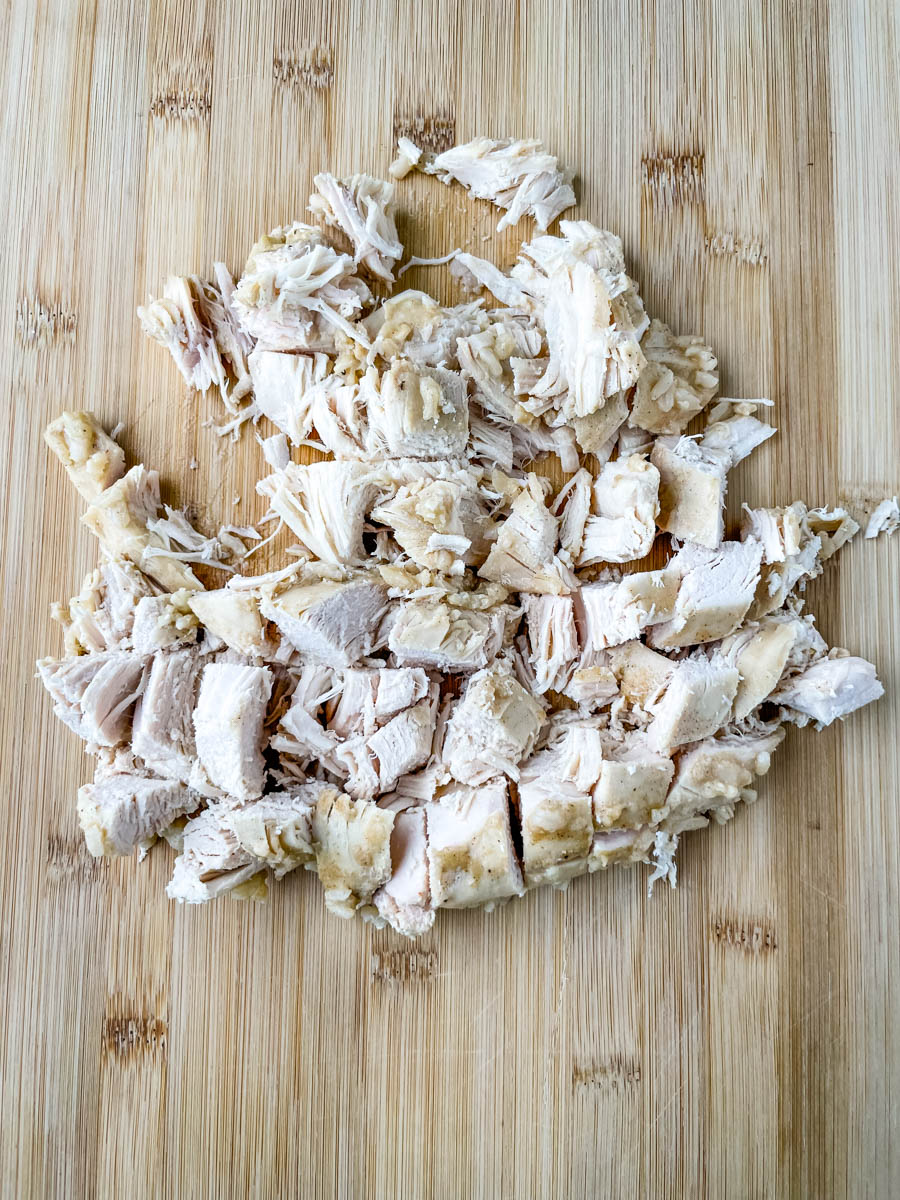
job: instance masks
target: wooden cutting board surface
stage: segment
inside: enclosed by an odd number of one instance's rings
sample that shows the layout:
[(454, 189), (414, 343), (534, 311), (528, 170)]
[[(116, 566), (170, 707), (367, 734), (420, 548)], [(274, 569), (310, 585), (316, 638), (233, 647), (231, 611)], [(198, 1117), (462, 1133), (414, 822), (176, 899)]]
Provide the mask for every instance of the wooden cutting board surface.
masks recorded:
[[(30, 1197), (429, 1197), (568, 1196), (889, 1197), (900, 1179), (900, 1002), (898, 738), (900, 538), (854, 543), (809, 591), (825, 637), (877, 661), (889, 696), (838, 728), (790, 733), (752, 810), (683, 844), (679, 888), (647, 898), (643, 871), (594, 876), (491, 913), (444, 914), (420, 943), (324, 915), (316, 879), (301, 873), (272, 890), (271, 902), (176, 909), (163, 896), (173, 854), (158, 848), (146, 862), (94, 863), (81, 844), (73, 803), (90, 765), (33, 678), (33, 660), (62, 646), (47, 605), (72, 594), (97, 557), (76, 497), (40, 440), (43, 425), (64, 406), (93, 408), (110, 427), (121, 421), (128, 456), (160, 469), (168, 499), (193, 506), (209, 527), (262, 515), (254, 484), (264, 465), (254, 437), (223, 444), (208, 427), (218, 401), (188, 394), (168, 356), (141, 336), (133, 311), (172, 271), (204, 273), (219, 256), (238, 269), (257, 233), (303, 214), (315, 170), (384, 172), (400, 131), (436, 148), (480, 134), (538, 135), (578, 172), (579, 214), (621, 233), (649, 310), (685, 331), (702, 331), (720, 354), (724, 395), (772, 396), (779, 435), (734, 473), (730, 503), (864, 502), (900, 491), (900, 354), (898, 9), (889, 2), (771, 3), (365, 2), (9, 0), (0, 19), (4, 45), (0, 366), (3, 400), (2, 919), (2, 1195)], [(531, 223), (495, 239), (495, 211), (420, 176), (401, 185), (402, 236), (417, 255), (439, 254), (462, 242), (507, 264)], [(407, 279), (451, 296), (447, 274), (432, 270)]]

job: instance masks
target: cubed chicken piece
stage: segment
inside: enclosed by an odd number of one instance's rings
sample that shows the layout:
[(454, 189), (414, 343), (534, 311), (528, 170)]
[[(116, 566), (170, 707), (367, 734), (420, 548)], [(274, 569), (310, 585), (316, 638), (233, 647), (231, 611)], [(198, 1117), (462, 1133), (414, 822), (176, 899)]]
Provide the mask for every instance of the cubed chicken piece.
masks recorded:
[(324, 380), (329, 370), (329, 358), (324, 354), (297, 354), (256, 348), (248, 359), (253, 385), (254, 402), (259, 410), (296, 445), (308, 438), (312, 429), (311, 394), (313, 387)]
[(897, 497), (886, 498), (879, 503), (872, 512), (868, 520), (864, 536), (867, 539), (872, 539), (883, 533), (890, 535), (900, 527), (900, 508)]
[(710, 814), (720, 823), (728, 820), (733, 814), (735, 804), (742, 800), (754, 800), (757, 794), (750, 788), (755, 779), (766, 774), (771, 764), (771, 756), (784, 738), (784, 730), (780, 728), (770, 733), (747, 735), (724, 735), (707, 739), (692, 747), (680, 757), (674, 779), (664, 805), (653, 812), (653, 821), (669, 832), (677, 833), (707, 824), (706, 814)]
[(879, 698), (884, 694), (884, 688), (876, 676), (874, 666), (864, 659), (838, 652), (836, 656), (822, 659), (780, 685), (769, 699), (802, 716), (800, 723), (806, 723), (802, 718), (812, 719), (821, 726), (828, 726), (834, 721)]
[(486, 561), (478, 572), (481, 577), (498, 582), (509, 588), (529, 593), (564, 594), (577, 588), (577, 579), (556, 553), (558, 537), (558, 521), (547, 509), (541, 484), (536, 476), (532, 475), (513, 503), (510, 514), (500, 528), (494, 545)]
[(675, 537), (710, 548), (717, 548), (724, 536), (724, 502), (727, 485), (728, 459), (721, 451), (709, 450), (689, 437), (660, 437), (654, 445), (650, 459), (660, 472), (658, 528)]
[(654, 626), (648, 635), (649, 645), (659, 649), (669, 649), (713, 641), (727, 636), (734, 631), (744, 618), (753, 601), (760, 575), (763, 546), (751, 537), (743, 542), (725, 541), (715, 550), (686, 543), (669, 564), (668, 570), (682, 577), (675, 602), (673, 619)]
[(98, 857), (129, 855), (169, 827), (176, 819), (197, 809), (202, 802), (201, 797), (179, 781), (158, 779), (130, 773), (108, 775), (79, 789), (77, 807), (78, 817), (89, 853)]
[(593, 454), (604, 462), (609, 458), (619, 431), (628, 417), (629, 409), (625, 393), (620, 392), (608, 398), (604, 406), (600, 409), (586, 416), (573, 418), (572, 423), (578, 445), (584, 454)]
[(585, 468), (580, 468), (558, 492), (550, 510), (553, 515), (559, 518), (559, 540), (562, 550), (568, 554), (572, 562), (576, 562), (581, 552), (584, 536), (585, 525), (590, 514), (593, 497), (593, 478)]
[(640, 829), (650, 821), (650, 814), (664, 803), (674, 772), (672, 760), (645, 747), (636, 745), (622, 748), (615, 757), (607, 757), (602, 764), (599, 779), (593, 790), (594, 817), (598, 829)]
[(176, 592), (141, 598), (135, 607), (132, 636), (132, 645), (136, 654), (146, 656), (164, 648), (190, 644), (196, 641), (198, 622), (190, 606), (190, 600), (194, 593), (181, 589)]
[(329, 580), (306, 584), (300, 583), (280, 592), (263, 592), (260, 607), (263, 616), (274, 622), (284, 637), (300, 652), (335, 667), (347, 667), (371, 652), (376, 643), (380, 623), (386, 612), (387, 601), (385, 589), (379, 581), (361, 577), (342, 583)]
[(378, 774), (378, 790), (382, 793), (390, 791), (400, 777), (425, 764), (430, 756), (435, 728), (435, 704), (428, 698), (399, 713), (384, 724), (368, 738), (368, 747), (377, 764)]
[(434, 460), (457, 457), (464, 454), (468, 438), (468, 402), (465, 382), (458, 373), (441, 368), (417, 368), (409, 362), (398, 358), (382, 376), (379, 391), (374, 394), (369, 413), (374, 450), (387, 452), (389, 457), (408, 457)]
[(323, 727), (315, 714), (318, 704), (307, 705), (295, 692), (291, 706), (282, 716), (276, 733), (270, 740), (269, 744), (271, 749), (294, 758), (332, 765), (334, 761), (333, 757), (340, 744), (341, 739), (337, 733)]
[(254, 800), (263, 794), (267, 767), (262, 753), (264, 720), (272, 686), (272, 672), (267, 668), (224, 663), (211, 663), (204, 668), (193, 719), (200, 777), (227, 795), (243, 801)]
[(247, 656), (261, 655), (268, 647), (264, 624), (260, 611), (259, 597), (251, 591), (225, 588), (193, 594), (189, 602), (191, 610), (206, 630), (222, 640), (230, 648)]
[(562, 690), (565, 695), (579, 705), (591, 709), (601, 708), (610, 703), (619, 695), (619, 687), (613, 672), (606, 664), (597, 662), (593, 666), (577, 667), (572, 673), (566, 685)]
[(268, 499), (272, 509), (291, 529), (311, 558), (340, 565), (361, 564), (367, 557), (362, 540), (365, 517), (376, 493), (371, 470), (360, 462), (339, 460), (318, 462), (304, 465), (293, 464), (260, 480), (256, 490)]
[(457, 341), (483, 330), (488, 322), (480, 300), (445, 309), (431, 297), (420, 291), (408, 290), (389, 297), (361, 323), (373, 342), (372, 352), (389, 361), (401, 355), (417, 366), (440, 366), (453, 367), (457, 365)]
[(709, 404), (718, 389), (718, 363), (711, 349), (696, 335), (675, 336), (667, 325), (654, 318), (641, 341), (641, 348), (646, 359), (646, 365), (638, 380), (629, 418), (630, 425), (655, 434), (680, 434), (696, 414)]
[(711, 736), (728, 721), (740, 681), (740, 672), (720, 655), (707, 656), (701, 652), (675, 663), (664, 692), (649, 706), (654, 717), (648, 729), (648, 745), (652, 750), (670, 753), (675, 747)]
[(620, 692), (630, 703), (646, 709), (656, 700), (668, 684), (676, 665), (664, 655), (652, 650), (638, 640), (631, 640), (609, 649), (606, 656)]
[(628, 574), (617, 582), (601, 582), (583, 585), (574, 596), (576, 618), (581, 636), (582, 666), (592, 666), (599, 651), (637, 638), (645, 628), (670, 620), (681, 581), (678, 574), (668, 567), (661, 570)]
[(804, 624), (801, 619), (781, 620), (769, 617), (759, 622), (752, 622), (724, 640), (721, 646), (722, 657), (739, 671), (740, 679), (733, 706), (732, 719), (740, 722), (768, 698), (777, 685), (783, 674), (800, 629)]
[[(380, 722), (376, 721), (375, 708), (379, 685), (379, 669), (351, 668), (340, 673), (339, 695), (330, 700), (326, 709), (328, 728), (344, 740), (358, 733), (368, 737)], [(409, 706), (401, 703), (400, 708)], [(403, 674), (399, 668), (396, 673)], [(426, 678), (423, 670), (421, 677)]]
[(131, 727), (134, 704), (143, 689), (145, 660), (128, 652), (110, 651), (56, 660), (42, 659), (37, 664), (42, 682), (54, 701), (54, 713), (70, 728), (87, 742), (99, 746), (114, 747), (127, 740)]
[(655, 833), (650, 827), (629, 830), (612, 829), (595, 833), (592, 843), (588, 867), (591, 872), (607, 869), (611, 866), (650, 862), (650, 854), (654, 843)]
[(206, 809), (187, 823), (183, 834), (182, 849), (175, 861), (172, 877), (165, 891), (169, 898), (184, 903), (204, 903), (240, 886), (264, 869), (264, 865), (240, 845), (231, 826), (232, 809), (216, 806)]
[(324, 219), (326, 225), (341, 231), (351, 241), (355, 263), (362, 266), (376, 277), (387, 282), (393, 282), (393, 265), (403, 255), (403, 246), (399, 240), (393, 214), (394, 184), (365, 174), (355, 174), (346, 180), (339, 180), (329, 173), (321, 173), (313, 177), (317, 192), (310, 195), (309, 210)]
[(289, 791), (273, 792), (259, 800), (232, 810), (229, 819), (230, 825), (239, 846), (257, 860), (271, 869), (277, 879), (300, 866), (315, 861), (312, 833), (312, 819), (316, 803), (325, 785), (307, 784)]
[(429, 691), (429, 678), (422, 668), (384, 668), (377, 671), (377, 687), (374, 704), (374, 716), (377, 723), (381, 724), (426, 697)]
[(201, 590), (201, 584), (187, 565), (169, 552), (161, 536), (148, 528), (148, 522), (157, 519), (160, 506), (158, 473), (136, 464), (123, 476), (97, 495), (83, 516), (82, 521), (96, 536), (111, 558), (121, 557), (130, 561), (168, 592), (180, 589)]
[(644, 557), (652, 547), (656, 531), (656, 517), (659, 510), (658, 495), (661, 475), (656, 467), (639, 454), (605, 464), (594, 483), (594, 515), (588, 517), (585, 527), (583, 545), (578, 561), (579, 567), (605, 562), (626, 562)]
[(484, 562), (490, 547), (488, 538), (493, 531), (493, 525), (475, 479), (470, 471), (460, 471), (455, 479), (421, 479), (400, 487), (392, 497), (372, 508), (371, 519), (391, 529), (398, 544), (416, 564), (451, 575), (463, 575), (466, 564), (477, 565)]
[(572, 171), (560, 170), (556, 157), (548, 153), (541, 142), (534, 139), (496, 140), (480, 137), (467, 143), (456, 146), (436, 156), (424, 169), (428, 173), (437, 175), (444, 183), (459, 182), (475, 196), (487, 200), (507, 211), (497, 227), (498, 233), (526, 215), (532, 215), (542, 231), (564, 210), (577, 202), (571, 186)]
[(200, 675), (204, 666), (204, 659), (194, 647), (160, 652), (154, 655), (143, 690), (135, 709), (132, 733), (132, 750), (153, 773), (164, 778), (180, 780), (186, 783), (190, 778), (196, 755), (193, 715)]
[(87, 576), (79, 594), (64, 605), (56, 606), (53, 614), (64, 626), (65, 647), (67, 655), (80, 655), (106, 649), (130, 648), (136, 607), (142, 598), (157, 595), (157, 586), (128, 561), (103, 557), (99, 566)]
[(738, 414), (714, 421), (707, 425), (699, 445), (703, 451), (723, 456), (729, 470), (745, 459), (760, 445), (775, 433), (776, 429), (759, 421), (755, 416)]
[(508, 624), (516, 610), (504, 604), (483, 612), (457, 608), (441, 600), (414, 600), (401, 603), (389, 633), (388, 646), (399, 666), (421, 666), (453, 673), (463, 673), (477, 670), (491, 662), (504, 644)]
[[(523, 767), (523, 777), (527, 778), (554, 775), (572, 783), (581, 791), (589, 793), (598, 781), (604, 759), (607, 736), (596, 722), (589, 720), (571, 724), (563, 724), (564, 731), (561, 738), (552, 748), (533, 757)], [(552, 719), (556, 725), (572, 714), (559, 713)], [(545, 764), (544, 754), (553, 756)]]
[(523, 610), (526, 615), (531, 664), (534, 674), (534, 688), (537, 693), (542, 694), (549, 690), (564, 691), (579, 653), (578, 637), (575, 621), (574, 601), (571, 596), (530, 595), (523, 597)]
[(309, 418), (319, 442), (339, 459), (357, 459), (369, 457), (371, 451), (372, 437), (369, 418), (371, 409), (376, 398), (377, 372), (371, 367), (358, 383), (351, 377), (329, 374), (307, 394), (309, 405)]
[(590, 795), (580, 790), (572, 782), (556, 779), (551, 776), (521, 781), (518, 792), (522, 837), (522, 863), (525, 882), (529, 888), (547, 884), (562, 885), (571, 878), (586, 871), (593, 833), (592, 804)]
[(494, 904), (509, 897), (524, 894), (524, 884), (511, 833), (506, 780), (501, 778), (492, 780), (478, 788), (460, 786), (445, 790), (439, 802), (425, 805), (430, 855), (430, 883), (432, 906), (437, 907), (462, 908)]
[(108, 436), (91, 413), (66, 410), (48, 426), (44, 435), (45, 441), (64, 466), (74, 486), (89, 503), (125, 474), (125, 458), (123, 449)]
[(482, 783), (501, 772), (518, 779), (517, 765), (531, 753), (536, 739), (546, 720), (544, 709), (517, 681), (506, 664), (496, 663), (472, 676), (447, 725), (443, 748), (444, 763), (456, 780), (473, 785)]
[(332, 789), (325, 789), (319, 796), (313, 818), (312, 827), (317, 869), (324, 890), (326, 907), (338, 916), (351, 917), (359, 906), (369, 905), (376, 890), (386, 883), (391, 875), (391, 835), (395, 814), (367, 801), (356, 801)]
[(417, 937), (427, 932), (434, 925), (434, 910), (431, 903), (429, 856), (427, 836), (427, 814), (425, 808), (411, 808), (396, 815), (391, 836), (391, 878), (374, 894), (374, 904), (380, 916), (397, 931), (408, 937)]

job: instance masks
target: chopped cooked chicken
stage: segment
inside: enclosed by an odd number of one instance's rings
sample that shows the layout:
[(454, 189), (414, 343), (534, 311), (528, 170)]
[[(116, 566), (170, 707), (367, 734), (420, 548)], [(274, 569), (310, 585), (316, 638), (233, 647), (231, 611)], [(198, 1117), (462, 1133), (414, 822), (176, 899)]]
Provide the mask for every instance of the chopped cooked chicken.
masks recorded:
[(612, 829), (595, 833), (592, 843), (588, 866), (590, 871), (605, 870), (614, 865), (625, 865), (635, 863), (650, 863), (655, 834), (652, 828), (644, 827), (643, 829), (631, 830)]
[(770, 698), (773, 702), (815, 721), (821, 726), (828, 726), (834, 721), (879, 698), (884, 694), (884, 688), (875, 676), (875, 667), (864, 659), (838, 652), (837, 656), (825, 658), (813, 663), (776, 690)]
[(431, 699), (426, 699), (400, 712), (384, 724), (366, 740), (366, 749), (374, 776), (370, 785), (364, 773), (358, 793), (352, 788), (353, 776), (347, 786), (348, 794), (370, 794), (390, 792), (398, 779), (426, 763), (431, 754), (435, 725), (435, 706)]
[(793, 648), (804, 624), (801, 619), (787, 620), (768, 617), (758, 622), (750, 622), (721, 642), (721, 656), (738, 670), (740, 679), (734, 701), (732, 719), (740, 722), (769, 697), (783, 675)]
[(48, 426), (44, 435), (45, 441), (62, 463), (75, 487), (89, 503), (125, 473), (125, 458), (123, 449), (104, 431), (91, 413), (66, 410)]
[(593, 487), (595, 514), (588, 517), (584, 529), (583, 543), (578, 562), (579, 568), (603, 562), (627, 562), (647, 556), (653, 544), (659, 505), (660, 472), (640, 454), (605, 464), (595, 480)]
[(183, 835), (182, 849), (175, 861), (173, 874), (166, 891), (170, 899), (185, 903), (204, 903), (226, 892), (238, 888), (264, 869), (264, 865), (239, 844), (231, 824), (232, 810), (222, 806), (215, 806), (206, 809), (187, 823)]
[(486, 666), (496, 655), (504, 643), (508, 624), (515, 611), (505, 604), (484, 612), (457, 608), (444, 600), (410, 600), (400, 604), (388, 636), (388, 646), (399, 666), (421, 666), (451, 672), (470, 672)]
[(311, 558), (342, 565), (362, 563), (366, 557), (362, 540), (365, 515), (375, 495), (376, 487), (372, 471), (363, 464), (355, 461), (326, 461), (300, 465), (291, 463), (284, 470), (275, 472), (257, 482), (257, 491), (268, 499), (272, 509), (291, 529)]
[(670, 563), (667, 570), (681, 577), (671, 620), (654, 626), (648, 636), (649, 644), (656, 649), (670, 649), (718, 640), (733, 632), (744, 618), (752, 602), (760, 576), (762, 546), (755, 538), (740, 542), (725, 541), (715, 550), (686, 543)]
[(541, 483), (538, 477), (532, 474), (513, 502), (510, 514), (500, 528), (494, 545), (487, 559), (478, 572), (481, 577), (524, 592), (559, 594), (573, 591), (577, 586), (577, 579), (556, 552), (560, 524), (547, 508)]
[(390, 175), (396, 179), (403, 179), (418, 163), (422, 156), (422, 151), (408, 138), (401, 136), (398, 140), (398, 155), (389, 168)]
[(505, 319), (498, 317), (485, 327), (464, 337), (459, 337), (456, 343), (456, 354), (462, 374), (473, 382), (475, 397), (489, 418), (504, 423), (529, 427), (535, 424), (535, 416), (515, 394), (515, 380), (512, 364), (513, 359), (533, 358), (539, 353), (543, 339), (540, 332), (525, 319), (510, 316)]
[(335, 332), (339, 331), (368, 348), (368, 342), (358, 327), (351, 323), (372, 300), (367, 285), (354, 272), (354, 263), (350, 255), (336, 253), (317, 228), (296, 222), (289, 226), (277, 228), (260, 239), (251, 250), (246, 266), (233, 294), (233, 302), (243, 329), (267, 349), (318, 351), (332, 352), (335, 347)]
[[(589, 794), (580, 790), (571, 782), (537, 771), (535, 777), (523, 778), (518, 789), (522, 842), (522, 865), (526, 886), (533, 887), (547, 884), (562, 885), (574, 876), (585, 873), (593, 835), (592, 801)], [(539, 754), (532, 762), (538, 767)]]
[(776, 432), (774, 427), (763, 423), (750, 414), (738, 413), (726, 418), (713, 421), (707, 425), (699, 445), (704, 451), (724, 455), (729, 470), (747, 457), (760, 445)]
[(459, 182), (478, 198), (485, 199), (506, 210), (497, 227), (498, 232), (517, 222), (525, 215), (532, 215), (542, 231), (563, 211), (577, 202), (571, 184), (572, 172), (560, 169), (556, 157), (548, 153), (541, 142), (535, 139), (513, 140), (496, 140), (480, 137), (467, 143), (456, 146), (435, 157), (424, 169), (427, 173), (436, 174), (444, 183)]
[(256, 348), (248, 359), (256, 407), (265, 416), (296, 445), (307, 439), (312, 429), (311, 392), (315, 385), (324, 381), (328, 375), (329, 359), (324, 353), (308, 354), (294, 353)]
[(263, 591), (260, 607), (262, 614), (276, 625), (284, 637), (301, 653), (335, 666), (348, 666), (374, 650), (381, 622), (386, 610), (386, 592), (379, 580), (362, 577), (342, 583), (330, 580), (295, 584), (285, 590)]
[(181, 589), (176, 592), (142, 597), (135, 606), (132, 633), (132, 643), (135, 653), (145, 657), (160, 649), (196, 642), (198, 621), (190, 606), (190, 599), (195, 593)]
[(705, 441), (700, 444), (690, 437), (668, 436), (656, 439), (650, 458), (659, 473), (659, 515), (657, 521), (659, 529), (677, 538), (713, 549), (720, 544), (724, 536), (724, 505), (729, 459), (723, 450), (707, 448)]
[(882, 533), (891, 534), (900, 528), (900, 507), (896, 496), (881, 501), (870, 515), (864, 535), (866, 539), (873, 539)]
[(434, 922), (434, 910), (431, 904), (429, 857), (427, 834), (427, 813), (425, 808), (413, 808), (396, 814), (391, 835), (391, 878), (374, 894), (374, 904), (380, 916), (399, 932), (410, 937), (420, 936), (431, 928)]
[(312, 832), (312, 819), (318, 799), (325, 785), (305, 784), (288, 791), (273, 792), (260, 799), (232, 810), (229, 816), (230, 827), (240, 847), (260, 863), (272, 869), (275, 878), (280, 878), (300, 866), (315, 861)]
[(90, 744), (111, 747), (123, 743), (129, 735), (134, 704), (143, 689), (145, 660), (133, 654), (122, 651), (108, 651), (56, 660), (42, 659), (37, 664), (41, 680), (54, 701), (54, 713), (70, 728)]
[(182, 783), (174, 780), (164, 780), (131, 773), (108, 774), (102, 779), (81, 787), (78, 792), (78, 817), (89, 852), (95, 857), (129, 855), (149, 840), (160, 834), (178, 818), (195, 810), (201, 805), (201, 797)]
[(598, 829), (641, 829), (651, 821), (651, 814), (663, 804), (674, 774), (674, 765), (671, 759), (654, 751), (635, 737), (618, 747), (602, 761), (598, 780), (593, 789), (594, 818)]
[(481, 300), (445, 309), (424, 292), (407, 290), (388, 298), (361, 323), (372, 341), (371, 357), (378, 356), (389, 361), (401, 356), (420, 367), (457, 367), (457, 341), (482, 331), (487, 325), (487, 319), (482, 310)]
[(607, 655), (611, 670), (622, 694), (629, 702), (648, 710), (668, 684), (676, 665), (672, 660), (646, 646), (638, 640), (627, 641), (609, 649)]
[(601, 708), (614, 700), (619, 695), (619, 688), (613, 672), (604, 664), (598, 662), (593, 665), (575, 668), (563, 690), (563, 694), (580, 706), (585, 706), (590, 709)]
[(445, 789), (439, 803), (426, 804), (431, 900), (433, 907), (460, 908), (494, 904), (509, 897), (523, 894), (524, 886), (511, 832), (506, 781), (499, 777), (476, 788), (461, 786)]
[(190, 609), (205, 629), (223, 641), (230, 648), (247, 656), (262, 655), (269, 645), (260, 611), (259, 597), (251, 592), (226, 587), (221, 589), (192, 594), (189, 601)]
[(417, 367), (399, 358), (382, 377), (380, 389), (374, 396), (369, 408), (369, 416), (375, 448), (385, 447), (387, 457), (406, 457), (436, 460), (463, 455), (468, 439), (468, 404), (465, 381), (456, 372), (434, 367)]
[(204, 666), (204, 659), (196, 648), (159, 652), (153, 657), (144, 688), (135, 708), (132, 735), (132, 750), (155, 775), (187, 783), (191, 776), (196, 754), (193, 715), (200, 675)]
[(518, 779), (518, 763), (529, 754), (546, 719), (544, 709), (517, 681), (506, 664), (498, 662), (472, 675), (447, 724), (443, 747), (443, 760), (452, 775), (460, 782), (475, 785), (502, 773)]
[(324, 789), (318, 797), (312, 823), (313, 840), (318, 874), (324, 890), (326, 907), (337, 916), (351, 917), (358, 907), (370, 904), (374, 894), (391, 877), (391, 835), (395, 814), (367, 801), (356, 801), (333, 789)]
[(667, 325), (654, 319), (640, 342), (647, 364), (639, 376), (628, 424), (655, 434), (680, 434), (694, 416), (710, 403), (718, 388), (717, 361), (711, 349), (696, 335), (675, 336)]
[(569, 679), (579, 652), (574, 603), (570, 596), (530, 595), (523, 597), (522, 604), (526, 618), (536, 693), (542, 694), (550, 690), (563, 691)]
[(266, 768), (262, 752), (263, 730), (266, 708), (272, 690), (272, 673), (268, 668), (226, 663), (210, 663), (204, 668), (193, 718), (198, 759), (195, 777), (229, 796), (245, 801), (261, 797), (265, 786)]
[[(608, 460), (616, 443), (617, 435), (628, 417), (629, 409), (625, 394), (620, 392), (610, 397), (602, 408), (586, 416), (573, 418), (572, 424), (578, 444), (584, 454), (592, 454), (597, 458), (601, 465)], [(619, 456), (627, 458), (627, 453)]]
[(393, 283), (393, 265), (403, 255), (403, 246), (399, 240), (392, 212), (394, 192), (394, 184), (363, 174), (356, 174), (345, 180), (339, 180), (329, 173), (320, 173), (313, 178), (317, 190), (310, 198), (310, 211), (323, 218), (326, 224), (343, 232), (352, 243), (355, 263), (364, 266), (374, 277)]
[(483, 563), (489, 552), (489, 539), (494, 529), (487, 504), (471, 471), (461, 470), (448, 479), (419, 479), (398, 488), (391, 498), (375, 506), (371, 511), (371, 519), (390, 528), (397, 542), (416, 564), (451, 575), (463, 575), (466, 566)]
[(582, 649), (581, 666), (590, 666), (595, 662), (598, 652), (637, 638), (644, 629), (671, 620), (681, 584), (679, 573), (670, 566), (660, 570), (628, 574), (618, 581), (584, 584), (574, 595), (576, 619), (579, 627)]
[(143, 598), (157, 595), (158, 588), (127, 560), (111, 558), (104, 555), (98, 568), (88, 575), (79, 594), (64, 605), (54, 606), (53, 615), (63, 624), (65, 635), (65, 650), (68, 655), (77, 655), (105, 649), (130, 648), (136, 608)]
[(650, 706), (653, 719), (647, 731), (648, 745), (653, 750), (669, 753), (676, 747), (711, 736), (728, 721), (741, 678), (738, 668), (729, 665), (721, 655), (707, 656), (701, 652), (681, 660), (674, 665), (663, 692)]

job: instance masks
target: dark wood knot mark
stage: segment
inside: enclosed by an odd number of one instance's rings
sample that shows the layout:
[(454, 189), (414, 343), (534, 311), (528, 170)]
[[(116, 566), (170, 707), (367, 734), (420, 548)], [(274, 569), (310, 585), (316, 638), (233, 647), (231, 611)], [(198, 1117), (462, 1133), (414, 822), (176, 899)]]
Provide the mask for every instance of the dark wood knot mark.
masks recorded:
[(205, 122), (210, 119), (212, 103), (209, 91), (203, 90), (178, 90), (174, 89), (158, 93), (151, 102), (149, 112), (154, 119), (162, 121), (168, 120), (193, 121)]
[(56, 343), (74, 343), (77, 325), (77, 313), (63, 302), (49, 303), (39, 298), (22, 297), (16, 303), (16, 330), (19, 341), (28, 348), (37, 348), (46, 347)]
[(763, 917), (759, 919), (721, 916), (714, 919), (711, 927), (714, 940), (725, 947), (743, 951), (754, 955), (773, 951), (777, 949), (776, 933), (774, 925)]
[(107, 1015), (102, 1026), (102, 1045), (106, 1054), (121, 1060), (142, 1056), (155, 1057), (164, 1057), (167, 1049), (167, 1025), (163, 1019), (153, 1014), (126, 1011)]
[(304, 51), (297, 55), (276, 55), (273, 59), (273, 74), (276, 84), (286, 88), (311, 91), (324, 90), (332, 85), (334, 78), (334, 62), (331, 48), (317, 46)]
[(394, 113), (393, 130), (394, 144), (401, 137), (407, 137), (421, 149), (432, 154), (438, 154), (450, 148), (456, 141), (456, 127), (455, 118), (446, 114), (437, 114), (431, 115)]
[(371, 957), (370, 972), (372, 978), (381, 982), (398, 983), (423, 982), (433, 979), (437, 969), (437, 954), (431, 951), (393, 950), (373, 953)]
[(87, 849), (83, 838), (79, 835), (75, 837), (50, 831), (47, 838), (46, 852), (47, 880), (53, 884), (88, 882), (93, 882), (103, 877), (103, 863), (91, 855)]
[(615, 1089), (633, 1086), (641, 1083), (642, 1077), (641, 1065), (637, 1059), (623, 1055), (615, 1055), (605, 1062), (577, 1063), (573, 1066), (572, 1077), (573, 1086), (577, 1088), (594, 1088)]
[(678, 154), (646, 156), (642, 159), (642, 182), (655, 204), (664, 207), (701, 202), (703, 198), (704, 154), (695, 152)]
[(760, 236), (744, 237), (730, 233), (718, 233), (705, 239), (705, 247), (707, 252), (714, 256), (732, 257), (741, 263), (754, 267), (767, 265), (768, 257), (767, 250)]

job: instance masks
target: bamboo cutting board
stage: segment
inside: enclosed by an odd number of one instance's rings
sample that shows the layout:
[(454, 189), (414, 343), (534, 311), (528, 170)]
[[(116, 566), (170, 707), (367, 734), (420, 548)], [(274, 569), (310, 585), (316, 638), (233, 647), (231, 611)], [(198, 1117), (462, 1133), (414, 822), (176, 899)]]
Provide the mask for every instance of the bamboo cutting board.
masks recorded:
[[(445, 914), (421, 943), (325, 916), (315, 879), (301, 872), (274, 889), (268, 906), (223, 901), (202, 910), (176, 910), (163, 896), (172, 852), (106, 865), (88, 857), (77, 829), (73, 799), (90, 766), (33, 679), (34, 658), (61, 648), (46, 608), (75, 591), (97, 550), (79, 523), (80, 503), (39, 439), (44, 424), (64, 406), (92, 408), (122, 435), (130, 459), (160, 468), (169, 500), (192, 505), (209, 527), (262, 515), (253, 486), (264, 465), (253, 437), (223, 445), (206, 426), (218, 402), (188, 394), (167, 355), (140, 335), (133, 311), (173, 271), (206, 272), (218, 256), (238, 270), (257, 233), (302, 214), (316, 169), (385, 171), (400, 131), (436, 149), (479, 133), (537, 135), (578, 171), (579, 213), (620, 233), (649, 310), (685, 331), (703, 331), (721, 356), (724, 395), (772, 396), (780, 434), (735, 473), (730, 503), (864, 502), (898, 492), (900, 338), (898, 9), (887, 0), (576, 3), (211, 0), (9, 0), (0, 19), (9, 55), (3, 85), (2, 375), (4, 407), (2, 862), (2, 1195), (13, 1197), (455, 1197), (542, 1196), (889, 1197), (900, 1179), (900, 1003), (898, 737), (900, 539), (854, 543), (809, 591), (825, 637), (877, 661), (889, 695), (839, 728), (790, 734), (753, 808), (683, 844), (679, 890), (646, 898), (643, 872), (619, 872), (533, 895), (496, 913)], [(495, 211), (420, 176), (401, 185), (401, 234), (417, 255), (440, 254), (461, 242), (506, 264), (531, 224), (494, 238)], [(452, 294), (446, 274), (422, 271), (408, 282)]]

